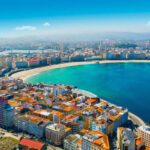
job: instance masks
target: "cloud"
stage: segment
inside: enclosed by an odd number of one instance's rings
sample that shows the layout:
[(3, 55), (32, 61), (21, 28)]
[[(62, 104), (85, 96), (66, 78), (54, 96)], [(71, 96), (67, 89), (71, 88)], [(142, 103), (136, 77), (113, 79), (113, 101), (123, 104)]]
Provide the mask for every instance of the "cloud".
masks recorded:
[(46, 22), (43, 24), (43, 26), (48, 27), (51, 25), (50, 23)]
[(149, 26), (150, 26), (150, 21), (148, 21), (146, 25)]
[(22, 31), (32, 31), (38, 29), (34, 26), (19, 26), (21, 27), (16, 27), (15, 30)]

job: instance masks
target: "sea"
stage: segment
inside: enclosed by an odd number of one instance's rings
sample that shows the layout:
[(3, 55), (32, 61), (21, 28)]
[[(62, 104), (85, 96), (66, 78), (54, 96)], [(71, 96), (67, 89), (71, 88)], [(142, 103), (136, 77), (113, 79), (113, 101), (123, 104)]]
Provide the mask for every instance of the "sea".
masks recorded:
[(60, 83), (72, 85), (76, 86), (80, 89), (86, 90), (93, 93), (102, 98), (112, 103), (123, 107), (127, 107), (129, 111), (142, 118), (145, 122), (150, 123), (150, 63), (109, 63), (105, 64), (93, 64), (73, 66), (69, 67), (59, 68), (43, 72), (27, 79), (25, 82), (35, 83), (42, 82), (53, 84)]

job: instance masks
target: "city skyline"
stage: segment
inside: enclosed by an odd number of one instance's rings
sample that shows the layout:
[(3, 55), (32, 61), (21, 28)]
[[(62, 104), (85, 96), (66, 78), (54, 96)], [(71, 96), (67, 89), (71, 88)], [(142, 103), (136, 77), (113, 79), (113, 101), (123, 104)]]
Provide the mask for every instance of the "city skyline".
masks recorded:
[(94, 0), (94, 1), (89, 0), (75, 1), (70, 1), (66, 0), (62, 2), (61, 0), (51, 1), (45, 0), (41, 2), (40, 0), (34, 1), (25, 0), (21, 1), (17, 0), (12, 1), (8, 0), (2, 1), (0, 7), (0, 37), (8, 37), (25, 36), (34, 35), (38, 36), (45, 35), (51, 36), (58, 35), (64, 35), (68, 34), (70, 35), (89, 34), (93, 34), (114, 32), (118, 33), (119, 32), (146, 33), (150, 33), (150, 19), (149, 17), (150, 13), (149, 6), (150, 2), (147, 0), (142, 1), (128, 0), (123, 2), (118, 0), (114, 1), (109, 0), (105, 1)]

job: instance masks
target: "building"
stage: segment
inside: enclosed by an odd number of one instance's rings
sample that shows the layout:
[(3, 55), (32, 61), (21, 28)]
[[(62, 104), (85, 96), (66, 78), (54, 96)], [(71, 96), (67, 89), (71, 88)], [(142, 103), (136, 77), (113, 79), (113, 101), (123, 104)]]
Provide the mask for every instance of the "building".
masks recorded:
[(60, 123), (63, 117), (64, 117), (64, 113), (57, 111), (53, 110), (50, 115), (52, 117), (51, 120), (55, 123)]
[(12, 107), (8, 104), (8, 98), (5, 94), (1, 94), (0, 97), (0, 126), (6, 128), (8, 128), (12, 126), (13, 122), (14, 111)]
[(69, 106), (68, 108), (68, 106), (62, 109), (63, 113), (66, 115), (72, 114), (79, 109), (79, 107), (74, 105), (75, 106)]
[(0, 66), (0, 76), (2, 76), (2, 68)]
[(81, 126), (79, 123), (73, 122), (68, 122), (67, 125), (70, 129), (71, 127), (71, 130), (73, 134), (78, 133), (79, 133), (80, 129), (80, 125)]
[(40, 65), (40, 59), (33, 58), (29, 60), (28, 59), (28, 63), (29, 67), (34, 68), (35, 67), (39, 67)]
[(150, 127), (146, 125), (144, 125), (140, 126), (137, 130), (138, 134), (138, 137), (142, 139), (145, 143), (146, 146), (149, 147), (150, 147)]
[(135, 142), (136, 146), (136, 150), (145, 150), (145, 143), (141, 138), (137, 138)]
[(65, 62), (63, 63), (68, 62), (69, 62), (69, 57), (63, 57), (62, 59), (61, 57), (61, 62)]
[(22, 150), (26, 150), (24, 149), (29, 150), (47, 150), (47, 147), (45, 143), (40, 142), (29, 139), (24, 138), (24, 139), (21, 140), (19, 144), (19, 149)]
[(44, 109), (40, 109), (42, 110), (37, 110), (32, 112), (33, 115), (43, 118), (48, 119), (48, 117), (50, 114), (51, 113)]
[(90, 129), (90, 131), (92, 127), (92, 123), (95, 117), (96, 112), (95, 111), (94, 107), (92, 106), (90, 107), (85, 108), (82, 114), (83, 119), (84, 123), (84, 128), (86, 129)]
[(100, 57), (95, 57), (97, 56), (93, 57), (89, 57), (85, 58), (85, 61), (98, 61), (102, 60), (102, 57), (98, 56)]
[(109, 112), (109, 116), (108, 114), (110, 121), (111, 119), (114, 123), (113, 127), (113, 131), (116, 132), (118, 127), (123, 125), (128, 119), (128, 110), (126, 108), (118, 107), (113, 109), (112, 108)]
[(63, 143), (63, 141), (65, 137), (65, 131), (66, 127), (64, 125), (60, 124), (50, 124), (52, 125), (48, 125), (46, 128), (46, 140), (50, 143), (54, 144), (55, 145), (62, 145)]
[(118, 149), (123, 150), (135, 150), (135, 139), (132, 131), (130, 130), (132, 129), (121, 127), (120, 126), (117, 130), (117, 145)]
[(104, 119), (100, 119), (98, 120), (94, 120), (92, 123), (92, 131), (98, 131), (102, 132), (106, 134), (106, 121)]
[(48, 63), (47, 62), (47, 58), (42, 58), (40, 61), (40, 65), (43, 66), (47, 65)]
[(1, 67), (0, 75), (3, 76), (8, 72), (10, 71), (10, 68), (6, 67), (2, 68)]
[(57, 64), (61, 63), (61, 61), (60, 57), (52, 57), (51, 60), (51, 64)]
[(109, 144), (108, 137), (107, 135), (101, 132), (97, 131), (90, 131), (82, 137), (82, 150), (109, 150), (110, 148)]
[(53, 97), (54, 96), (62, 96), (60, 95), (65, 93), (65, 89), (61, 88), (57, 88), (55, 87), (51, 89)]
[(64, 140), (64, 150), (81, 150), (81, 136), (78, 134), (71, 134), (67, 136)]
[(79, 116), (72, 115), (68, 115), (64, 117), (64, 120), (67, 122), (78, 122), (79, 120)]
[(39, 117), (31, 115), (19, 115), (15, 117), (14, 121), (14, 125), (16, 129), (16, 130), (25, 132), (33, 135), (37, 137), (37, 138), (41, 138), (45, 137), (45, 130), (46, 126), (50, 124), (51, 122), (47, 119), (46, 119)]
[(15, 62), (16, 68), (28, 68), (28, 62), (26, 61), (17, 61)]
[(73, 62), (84, 61), (84, 56), (80, 55), (75, 55), (77, 56), (72, 56), (70, 57), (70, 61)]
[(8, 103), (6, 106), (5, 104), (4, 117), (4, 126), (7, 128), (11, 128), (13, 126), (14, 116), (14, 110)]

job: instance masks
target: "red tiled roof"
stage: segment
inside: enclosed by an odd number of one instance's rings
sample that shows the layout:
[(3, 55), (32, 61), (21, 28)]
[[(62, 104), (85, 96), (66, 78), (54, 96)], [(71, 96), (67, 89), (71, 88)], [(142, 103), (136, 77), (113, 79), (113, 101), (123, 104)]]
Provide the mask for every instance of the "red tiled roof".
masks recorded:
[(40, 61), (41, 60), (37, 58), (33, 58), (27, 61), (32, 62)]
[(38, 150), (41, 150), (42, 148), (45, 144), (45, 143), (40, 142), (28, 139), (25, 138), (21, 140), (19, 144), (25, 146)]
[(78, 106), (74, 105), (74, 108), (77, 109), (81, 106)]

